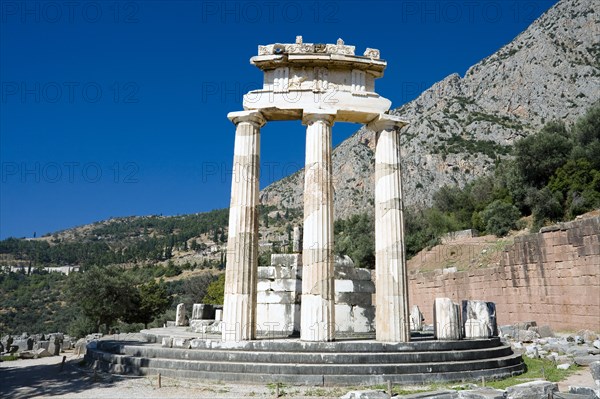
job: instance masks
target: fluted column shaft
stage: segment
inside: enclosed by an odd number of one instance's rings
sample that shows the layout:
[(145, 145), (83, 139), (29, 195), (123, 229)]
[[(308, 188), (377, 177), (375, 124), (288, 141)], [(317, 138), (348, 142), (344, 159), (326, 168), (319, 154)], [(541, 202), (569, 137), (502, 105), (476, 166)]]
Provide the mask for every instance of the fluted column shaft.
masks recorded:
[(222, 340), (227, 341), (238, 341), (256, 339), (256, 306), (258, 255), (258, 221), (260, 146), (260, 127), (266, 122), (259, 111), (242, 111), (229, 113), (228, 117), (236, 126), (236, 130), (229, 221), (223, 316), (223, 325)]
[(333, 188), (331, 154), (332, 149), (331, 138), (331, 129), (335, 115), (326, 113), (308, 113), (304, 112), (303, 124), (307, 125), (304, 197), (303, 258), (301, 316), (301, 341), (330, 341), (334, 339), (335, 327), (333, 236)]
[(408, 284), (404, 243), (404, 224), (403, 217), (400, 151), (400, 139), (399, 128), (406, 124), (395, 117), (388, 115), (382, 115), (369, 125), (376, 133), (375, 170), (375, 235), (376, 257), (376, 337), (377, 341), (394, 342), (406, 342), (410, 340), (408, 296)]

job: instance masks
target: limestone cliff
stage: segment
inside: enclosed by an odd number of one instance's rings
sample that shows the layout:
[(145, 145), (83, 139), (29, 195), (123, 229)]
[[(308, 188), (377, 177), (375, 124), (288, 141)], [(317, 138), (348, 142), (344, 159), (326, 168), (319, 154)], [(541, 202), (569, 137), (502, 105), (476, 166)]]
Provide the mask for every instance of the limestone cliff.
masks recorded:
[[(469, 69), (464, 77), (454, 74), (435, 84), (416, 99), (391, 112), (411, 121), (411, 125), (403, 130), (403, 180), (406, 205), (429, 205), (434, 192), (444, 185), (464, 184), (477, 176), (491, 172), (496, 157), (508, 156), (510, 147), (516, 139), (534, 132), (547, 122), (556, 119), (572, 123), (600, 98), (600, 11), (594, 9), (595, 0), (561, 0), (506, 46)], [(333, 164), (336, 218), (345, 217), (358, 212), (372, 211), (373, 197), (374, 133), (362, 128), (336, 148), (333, 153)], [(260, 200), (264, 204), (295, 208), (302, 208), (303, 170), (272, 184), (261, 191)]]

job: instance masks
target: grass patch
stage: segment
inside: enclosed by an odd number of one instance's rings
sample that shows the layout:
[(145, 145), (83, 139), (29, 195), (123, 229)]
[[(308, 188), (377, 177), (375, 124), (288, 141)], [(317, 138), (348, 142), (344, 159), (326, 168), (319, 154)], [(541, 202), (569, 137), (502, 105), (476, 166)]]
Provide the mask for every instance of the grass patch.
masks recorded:
[(511, 377), (501, 380), (486, 382), (486, 386), (492, 387), (498, 389), (506, 389), (507, 387), (538, 379), (543, 379), (552, 382), (558, 382), (563, 380), (577, 371), (579, 367), (575, 365), (566, 370), (557, 369), (555, 363), (546, 359), (532, 359), (524, 356), (523, 359), (526, 366), (526, 372), (518, 376)]
[[(400, 395), (405, 395), (430, 392), (445, 389), (449, 389), (449, 386), (456, 384), (450, 383), (446, 384), (442, 383), (432, 383), (434, 384), (422, 385), (414, 385), (408, 386), (397, 384), (392, 384), (392, 390), (393, 394)], [(370, 386), (364, 389), (375, 390), (380, 390), (388, 392), (387, 384), (378, 384), (376, 385)]]
[(14, 361), (19, 359), (19, 356), (15, 355), (4, 355), (6, 356), (2, 356), (2, 361)]
[(310, 388), (304, 391), (303, 396), (314, 397), (339, 397), (352, 390), (352, 388), (342, 387), (334, 387), (330, 388), (314, 387), (315, 388)]
[[(543, 379), (552, 382), (558, 382), (563, 380), (577, 371), (579, 367), (575, 365), (571, 366), (568, 370), (561, 370), (556, 368), (556, 364), (550, 360), (542, 359), (533, 359), (526, 357), (522, 357), (526, 366), (526, 370), (523, 374), (499, 380), (486, 380), (484, 386), (503, 390), (511, 386), (535, 380)], [(424, 385), (405, 386), (399, 385), (393, 385), (392, 389), (394, 394), (404, 395), (451, 389), (457, 390), (470, 389), (467, 380), (462, 388), (457, 382), (441, 383), (436, 383)], [(367, 387), (366, 389), (382, 390), (387, 392), (387, 384), (380, 384)], [(481, 380), (471, 381), (481, 387)]]

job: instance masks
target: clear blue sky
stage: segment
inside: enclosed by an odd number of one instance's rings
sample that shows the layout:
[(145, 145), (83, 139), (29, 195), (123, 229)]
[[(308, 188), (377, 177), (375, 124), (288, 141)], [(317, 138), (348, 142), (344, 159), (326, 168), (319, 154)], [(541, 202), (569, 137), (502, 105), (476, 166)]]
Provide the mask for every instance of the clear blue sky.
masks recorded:
[[(118, 216), (159, 214), (170, 215), (200, 212), (229, 206), (234, 127), (226, 118), (227, 112), (241, 110), (242, 94), (261, 85), (262, 75), (249, 62), (260, 44), (292, 42), (301, 34), (305, 42), (334, 43), (340, 36), (361, 54), (366, 47), (378, 48), (389, 65), (384, 77), (377, 82), (377, 92), (391, 100), (395, 108), (454, 71), (463, 75), (469, 67), (509, 42), (557, 0), (357, 1), (79, 1), (26, 2), (0, 1), (0, 238), (32, 236)], [(304, 160), (304, 127), (298, 121), (267, 124), (262, 131), (262, 187), (300, 168)], [(334, 125), (334, 146), (356, 131), (357, 125), (338, 124)]]

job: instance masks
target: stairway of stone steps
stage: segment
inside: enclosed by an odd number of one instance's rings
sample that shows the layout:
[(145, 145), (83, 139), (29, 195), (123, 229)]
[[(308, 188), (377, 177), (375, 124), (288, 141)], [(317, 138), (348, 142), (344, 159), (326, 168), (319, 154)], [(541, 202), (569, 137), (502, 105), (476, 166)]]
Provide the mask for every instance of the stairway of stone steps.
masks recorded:
[(522, 372), (523, 366), (521, 356), (514, 353), (496, 338), (484, 340), (460, 341), (435, 341), (413, 342), (409, 344), (388, 344), (364, 341), (328, 342), (317, 343), (270, 341), (250, 341), (228, 348), (192, 349), (164, 348), (156, 344), (136, 345), (125, 345), (114, 342), (104, 342), (95, 349), (89, 349), (85, 358), (97, 368), (114, 373), (128, 373), (142, 375), (162, 375), (178, 378), (200, 378), (226, 381), (249, 382), (279, 382), (301, 384), (332, 385), (384, 383), (388, 380), (400, 383), (431, 381), (468, 380), (506, 376)]

